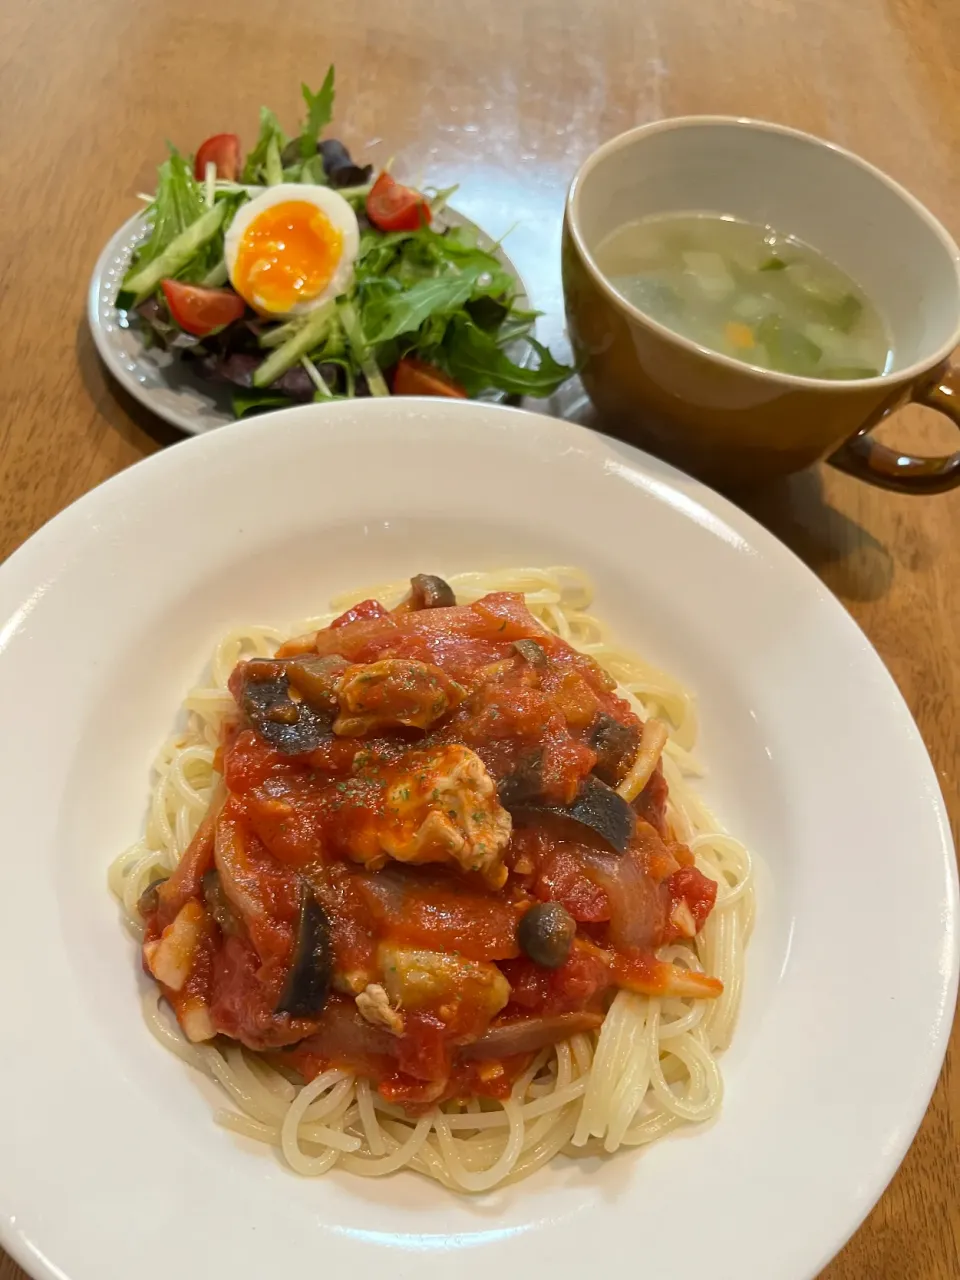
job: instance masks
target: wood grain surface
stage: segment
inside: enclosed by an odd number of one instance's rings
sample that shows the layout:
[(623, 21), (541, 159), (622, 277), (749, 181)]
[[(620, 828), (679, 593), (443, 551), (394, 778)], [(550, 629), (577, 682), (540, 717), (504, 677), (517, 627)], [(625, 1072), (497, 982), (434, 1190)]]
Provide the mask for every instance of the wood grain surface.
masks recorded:
[[(4, 557), (56, 512), (96, 484), (175, 438), (109, 383), (95, 358), (83, 311), (89, 273), (105, 240), (137, 207), (135, 192), (150, 190), (165, 138), (190, 151), (209, 133), (235, 129), (252, 142), (261, 102), (292, 123), (298, 118), (300, 79), (318, 84), (329, 61), (335, 60), (340, 94), (336, 129), (361, 155), (380, 162), (395, 155), (398, 173), (463, 184), (458, 206), (495, 234), (518, 223), (508, 245), (545, 317), (546, 337), (563, 339), (557, 248), (563, 191), (578, 164), (604, 137), (660, 116), (703, 112), (753, 115), (808, 129), (856, 150), (911, 188), (958, 237), (960, 225), (960, 5), (951, 0), (494, 0), (478, 6), (461, 0), (233, 0), (11, 0), (0, 8), (0, 551)], [(947, 798), (956, 839), (960, 812), (960, 493), (926, 500), (893, 496), (821, 467), (741, 501), (808, 563), (860, 623), (887, 663), (920, 725)], [(830, 1280), (949, 1280), (960, 1275), (959, 1042), (955, 1031), (950, 1055), (920, 1133), (893, 1182), (869, 1218), (823, 1275)], [(928, 453), (954, 449), (957, 435), (931, 413), (915, 410), (885, 428), (885, 436)], [(2, 1256), (0, 1280), (24, 1274)], [(837, 1062), (837, 1088), (856, 1088)]]

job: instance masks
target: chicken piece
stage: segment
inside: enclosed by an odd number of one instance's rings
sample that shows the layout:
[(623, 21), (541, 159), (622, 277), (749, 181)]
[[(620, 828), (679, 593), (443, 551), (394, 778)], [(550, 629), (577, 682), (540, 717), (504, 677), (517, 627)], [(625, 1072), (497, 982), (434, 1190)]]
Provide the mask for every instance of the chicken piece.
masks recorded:
[(669, 917), (669, 922), (678, 936), (692, 938), (696, 935), (697, 925), (692, 912), (685, 899), (681, 898), (674, 904)]
[(371, 1025), (382, 1027), (395, 1036), (402, 1036), (404, 1032), (404, 1022), (401, 1014), (391, 1006), (389, 997), (381, 984), (369, 984), (355, 999), (356, 1006), (362, 1017)]
[(485, 1022), (495, 1016), (510, 1000), (510, 985), (500, 970), (492, 963), (467, 960), (461, 956), (445, 952), (400, 948), (382, 945), (379, 953), (387, 993), (393, 1002), (409, 1010), (429, 1009), (450, 1023), (455, 1020), (462, 1005), (466, 1005)]
[(189, 1040), (193, 1043), (200, 1043), (214, 1038), (216, 1034), (208, 1007), (202, 999), (194, 997), (183, 1002), (175, 1009), (180, 1026)]
[(451, 863), (465, 871), (478, 872), (491, 888), (501, 888), (509, 872), (502, 859), (513, 830), (510, 815), (499, 805), (495, 786), (479, 756), (459, 743), (409, 752), (391, 770), (386, 780), (381, 810), (371, 810), (363, 827), (352, 834), (349, 853), (375, 871), (389, 859), (412, 864)]
[(341, 710), (333, 728), (338, 735), (355, 737), (398, 725), (425, 729), (458, 705), (465, 692), (439, 668), (431, 664), (405, 659), (384, 659), (378, 662), (349, 666), (341, 677), (336, 690)]
[[(199, 901), (191, 899), (182, 906), (174, 919), (159, 936), (144, 942), (143, 955), (146, 968), (163, 987), (166, 998), (172, 1007), (183, 1031), (191, 1042), (196, 1043), (212, 1039), (216, 1033), (212, 1023), (206, 997), (202, 994), (204, 959), (209, 959), (213, 922)], [(201, 980), (198, 984), (198, 964)]]
[(163, 930), (161, 937), (145, 942), (143, 948), (145, 963), (150, 972), (159, 982), (172, 991), (180, 991), (190, 975), (198, 948), (208, 933), (208, 916), (198, 901), (190, 900), (180, 910), (173, 922)]

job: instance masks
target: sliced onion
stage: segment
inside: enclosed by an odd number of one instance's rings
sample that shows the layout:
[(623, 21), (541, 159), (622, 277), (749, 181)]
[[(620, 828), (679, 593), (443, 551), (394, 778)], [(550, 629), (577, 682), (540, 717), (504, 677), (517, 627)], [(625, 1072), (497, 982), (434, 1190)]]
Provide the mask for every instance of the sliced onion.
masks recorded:
[(645, 721), (636, 758), (630, 770), (617, 789), (620, 796), (625, 800), (631, 802), (643, 791), (658, 764), (668, 738), (667, 730), (660, 721), (651, 718)]
[(300, 1042), (298, 1047), (316, 1053), (321, 1057), (333, 1060), (349, 1060), (366, 1056), (393, 1056), (396, 1051), (396, 1039), (389, 1032), (373, 1026), (362, 1018), (352, 1001), (341, 998), (330, 998), (315, 1032)]
[(460, 1057), (469, 1059), (504, 1058), (538, 1051), (576, 1034), (595, 1030), (603, 1021), (603, 1014), (583, 1011), (551, 1016), (522, 1019), (490, 1028), (479, 1039), (460, 1049)]
[(659, 887), (644, 869), (635, 850), (630, 848), (621, 858), (581, 847), (578, 854), (594, 879), (607, 894), (611, 912), (609, 933), (610, 941), (619, 949), (649, 950), (659, 944), (663, 933), (666, 909)]

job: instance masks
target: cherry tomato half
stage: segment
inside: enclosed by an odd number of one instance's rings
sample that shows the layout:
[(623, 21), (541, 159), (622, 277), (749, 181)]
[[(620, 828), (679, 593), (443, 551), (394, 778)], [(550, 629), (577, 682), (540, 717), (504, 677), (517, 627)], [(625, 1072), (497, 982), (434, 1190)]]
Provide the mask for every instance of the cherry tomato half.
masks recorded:
[(467, 393), (457, 382), (442, 371), (429, 363), (413, 357), (405, 357), (399, 361), (394, 372), (392, 389), (395, 395), (442, 396), (456, 398), (467, 398)]
[(206, 167), (209, 162), (215, 163), (217, 178), (235, 182), (240, 172), (241, 164), (241, 146), (239, 137), (234, 134), (225, 133), (212, 136), (202, 143), (196, 154), (194, 166), (194, 176), (197, 181), (204, 181), (206, 174)]
[(204, 337), (240, 318), (245, 310), (245, 301), (230, 289), (210, 288), (192, 285), (168, 278), (162, 281), (161, 285), (172, 316), (180, 328), (195, 336)]
[(398, 183), (387, 173), (382, 172), (366, 198), (366, 215), (376, 227), (383, 231), (414, 230), (431, 222), (431, 213), (428, 203), (422, 194), (413, 189)]

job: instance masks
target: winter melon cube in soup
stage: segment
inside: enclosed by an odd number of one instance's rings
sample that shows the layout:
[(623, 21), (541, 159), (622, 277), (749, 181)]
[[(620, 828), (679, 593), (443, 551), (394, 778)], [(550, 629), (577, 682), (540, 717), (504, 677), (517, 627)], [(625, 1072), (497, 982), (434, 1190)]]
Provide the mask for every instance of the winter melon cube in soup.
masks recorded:
[(879, 376), (891, 369), (893, 355), (885, 323), (874, 305), (853, 280), (810, 246), (770, 228), (712, 214), (684, 214), (652, 217), (622, 225), (605, 237), (594, 254), (599, 268), (627, 301), (674, 332), (713, 350), (758, 367), (801, 376), (832, 379), (855, 379)]

